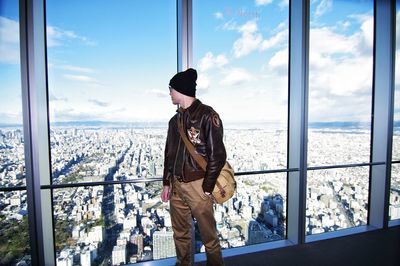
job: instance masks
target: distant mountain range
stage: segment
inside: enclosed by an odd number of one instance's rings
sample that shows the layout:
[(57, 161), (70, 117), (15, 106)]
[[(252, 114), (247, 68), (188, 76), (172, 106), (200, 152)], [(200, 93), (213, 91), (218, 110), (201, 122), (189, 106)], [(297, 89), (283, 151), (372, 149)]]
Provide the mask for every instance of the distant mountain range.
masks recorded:
[[(120, 127), (143, 128), (150, 128), (154, 127), (159, 128), (167, 127), (168, 122), (147, 122), (143, 121), (139, 122), (120, 122), (98, 121), (70, 121), (66, 122), (57, 122), (51, 123), (51, 126), (62, 127), (84, 127), (82, 126), (91, 127)], [(337, 129), (341, 128), (350, 129), (366, 129), (370, 128), (371, 123), (367, 122), (351, 122), (337, 121), (335, 122), (313, 122), (309, 123), (309, 128), (332, 128)], [(22, 127), (22, 124), (12, 124), (0, 123), (0, 128), (11, 127)], [(243, 124), (250, 126), (256, 126), (262, 124), (264, 127), (268, 125), (268, 122), (256, 123), (251, 123), (247, 122)], [(400, 128), (400, 121), (394, 121), (394, 128)], [(242, 123), (235, 123), (236, 125), (240, 125)]]
[(53, 126), (61, 126), (65, 127), (78, 126), (100, 127), (98, 126), (109, 127), (127, 127), (140, 128), (147, 127), (145, 128), (154, 127), (166, 127), (168, 124), (168, 122), (148, 122), (144, 121), (138, 122), (119, 122), (99, 121), (70, 121), (66, 122), (58, 122), (50, 123), (52, 127)]

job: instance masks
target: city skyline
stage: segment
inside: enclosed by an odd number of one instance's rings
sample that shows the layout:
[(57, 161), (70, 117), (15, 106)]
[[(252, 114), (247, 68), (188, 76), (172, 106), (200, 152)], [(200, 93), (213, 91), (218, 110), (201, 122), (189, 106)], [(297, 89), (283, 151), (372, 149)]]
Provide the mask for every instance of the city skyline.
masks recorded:
[[(123, 184), (69, 188), (58, 188), (53, 190), (53, 216), (55, 221), (56, 255), (59, 264), (69, 261), (97, 264), (102, 261), (111, 261), (133, 262), (151, 259), (155, 251), (156, 258), (173, 255), (152, 242), (153, 233), (170, 229), (168, 204), (160, 202), (161, 183), (157, 182), (130, 184), (123, 181), (144, 178), (150, 181), (163, 172), (163, 152), (166, 131), (161, 128), (98, 128), (54, 127), (51, 133), (51, 171), (54, 184), (106, 181), (121, 181)], [(286, 225), (287, 173), (282, 173), (237, 176), (238, 189), (233, 198), (223, 206), (216, 206), (216, 218), (223, 248), (230, 248), (283, 239)], [(367, 224), (368, 204), (369, 165), (350, 168), (313, 170), (307, 172), (306, 234), (318, 234)], [(284, 168), (286, 164), (285, 132), (269, 129), (245, 130), (227, 130), (225, 134), (228, 158), (237, 172)], [(315, 140), (309, 148), (308, 160), (314, 165), (366, 162), (370, 158), (369, 133), (362, 130), (349, 132), (313, 129), (310, 136)], [(5, 129), (0, 133), (0, 147), (4, 144), (2, 165), (4, 171), (0, 172), (0, 181), (3, 186), (23, 185), (24, 179), (23, 144), (21, 130)], [(0, 203), (2, 217), (10, 217), (1, 221), (6, 225), (4, 232), (9, 232), (11, 223), (22, 224), (27, 214), (27, 204), (26, 191), (1, 192)], [(398, 168), (393, 168), (390, 213), (392, 219), (400, 218), (400, 206)], [(134, 247), (142, 235), (143, 250)], [(398, 157), (399, 150), (394, 148), (394, 157)], [(201, 253), (201, 245), (197, 245), (196, 251)]]

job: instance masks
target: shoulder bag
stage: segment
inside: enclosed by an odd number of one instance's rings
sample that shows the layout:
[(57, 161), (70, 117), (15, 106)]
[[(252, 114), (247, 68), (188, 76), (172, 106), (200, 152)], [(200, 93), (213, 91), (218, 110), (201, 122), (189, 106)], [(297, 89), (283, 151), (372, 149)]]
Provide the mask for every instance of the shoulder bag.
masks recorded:
[[(226, 161), (217, 179), (216, 184), (212, 193), (214, 198), (217, 203), (221, 204), (230, 199), (234, 194), (236, 190), (236, 182), (234, 176), (234, 171), (230, 164)], [(202, 169), (206, 172), (207, 163), (205, 159), (195, 151), (193, 144), (189, 140), (183, 130), (182, 121), (178, 118), (178, 126), (179, 132), (184, 143), (187, 149), (195, 161), (199, 164)]]

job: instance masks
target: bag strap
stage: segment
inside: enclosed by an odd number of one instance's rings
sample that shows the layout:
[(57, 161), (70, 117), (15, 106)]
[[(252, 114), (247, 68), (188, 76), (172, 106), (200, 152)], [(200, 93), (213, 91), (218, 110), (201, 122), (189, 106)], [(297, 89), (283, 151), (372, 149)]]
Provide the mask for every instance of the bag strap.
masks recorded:
[[(192, 143), (189, 140), (183, 130), (183, 125), (181, 118), (177, 118), (179, 119), (177, 120), (179, 132), (184, 143), (189, 152), (193, 158), (200, 166), (205, 172), (206, 170), (207, 163), (206, 161), (203, 157), (196, 152), (194, 147)], [(225, 194), (225, 191), (217, 179), (216, 184), (217, 186), (223, 195)]]
[(206, 161), (203, 157), (196, 152), (194, 147), (187, 137), (183, 130), (183, 127), (182, 122), (180, 118), (178, 118), (178, 126), (179, 132), (184, 143), (187, 149), (193, 158), (200, 166), (205, 172), (206, 170), (207, 163)]

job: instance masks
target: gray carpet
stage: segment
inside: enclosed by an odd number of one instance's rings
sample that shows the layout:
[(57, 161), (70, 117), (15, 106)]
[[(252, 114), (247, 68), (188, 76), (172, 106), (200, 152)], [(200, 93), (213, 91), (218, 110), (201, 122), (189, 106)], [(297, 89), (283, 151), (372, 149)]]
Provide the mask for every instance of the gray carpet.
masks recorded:
[[(225, 258), (225, 266), (265, 266), (284, 266), (288, 265), (293, 266), (319, 266), (323, 265), (354, 266), (360, 265), (361, 266), (400, 266), (400, 226), (390, 228), (372, 231), (349, 236), (315, 242), (294, 246), (276, 249), (260, 252)], [(203, 262), (197, 265), (205, 265)]]

